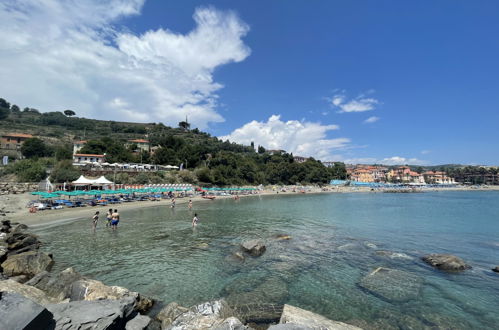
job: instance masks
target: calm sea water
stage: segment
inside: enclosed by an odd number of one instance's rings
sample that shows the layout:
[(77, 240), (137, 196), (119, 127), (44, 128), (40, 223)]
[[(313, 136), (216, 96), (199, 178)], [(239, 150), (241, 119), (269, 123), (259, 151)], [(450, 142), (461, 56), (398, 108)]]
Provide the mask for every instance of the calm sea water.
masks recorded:
[[(241, 304), (253, 301), (295, 305), (321, 314), (335, 320), (351, 322), (366, 328), (420, 328), (431, 326), (443, 328), (484, 329), (499, 327), (499, 275), (489, 270), (499, 263), (499, 192), (432, 192), (415, 194), (335, 194), (250, 197), (239, 201), (225, 200), (198, 202), (190, 212), (184, 204), (173, 210), (166, 206), (124, 211), (118, 232), (112, 232), (100, 222), (96, 233), (92, 233), (90, 217), (72, 222), (38, 228), (37, 232), (46, 244), (43, 248), (55, 254), (57, 269), (73, 266), (81, 273), (110, 285), (119, 285), (154, 297), (166, 303), (174, 301), (187, 306), (224, 296), (231, 304)], [(395, 301), (363, 288), (359, 284), (364, 276), (381, 266), (404, 271), (409, 282), (416, 278), (420, 284), (418, 294), (405, 301)], [(450, 253), (459, 256), (473, 266), (472, 270), (456, 274), (438, 271), (421, 262), (419, 258), (426, 253)], [(259, 258), (246, 258), (243, 263), (232, 256), (242, 240), (257, 237), (267, 240), (267, 252)], [(190, 226), (194, 211), (198, 212), (201, 223), (194, 231)], [(279, 242), (272, 237), (278, 234), (289, 234), (293, 239)], [(378, 251), (398, 252), (390, 258)], [(393, 290), (404, 290), (403, 286)]]

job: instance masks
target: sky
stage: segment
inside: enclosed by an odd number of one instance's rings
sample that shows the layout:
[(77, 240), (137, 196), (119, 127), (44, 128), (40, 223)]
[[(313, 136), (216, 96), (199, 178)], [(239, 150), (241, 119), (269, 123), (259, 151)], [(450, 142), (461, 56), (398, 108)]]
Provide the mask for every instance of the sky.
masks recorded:
[(252, 142), (268, 149), (283, 149), (296, 155), (314, 157), (323, 161), (343, 161), (349, 163), (368, 163), (430, 165), (454, 163), (467, 164), (499, 165), (499, 2), (447, 0), (434, 1), (300, 0), (183, 1), (157, 0), (3, 0), (0, 4), (0, 66), (3, 78), (0, 87), (0, 96), (23, 108), (27, 106), (46, 111), (74, 110), (81, 117), (134, 122), (162, 122), (173, 127), (186, 118), (192, 125), (221, 138), (248, 145)]

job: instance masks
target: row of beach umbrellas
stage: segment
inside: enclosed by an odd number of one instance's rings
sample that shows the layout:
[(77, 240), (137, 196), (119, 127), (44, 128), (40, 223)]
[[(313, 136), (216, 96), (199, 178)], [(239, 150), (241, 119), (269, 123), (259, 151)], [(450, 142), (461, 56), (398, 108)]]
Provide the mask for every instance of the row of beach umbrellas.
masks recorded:
[(92, 190), (86, 191), (84, 190), (66, 191), (42, 192), (38, 191), (30, 194), (35, 195), (45, 198), (55, 198), (63, 196), (82, 196), (89, 195), (87, 196), (102, 195), (130, 194), (135, 193), (157, 193), (179, 191), (189, 191), (194, 189), (192, 187), (182, 188), (179, 187), (175, 188), (149, 188), (131, 189), (105, 190)]

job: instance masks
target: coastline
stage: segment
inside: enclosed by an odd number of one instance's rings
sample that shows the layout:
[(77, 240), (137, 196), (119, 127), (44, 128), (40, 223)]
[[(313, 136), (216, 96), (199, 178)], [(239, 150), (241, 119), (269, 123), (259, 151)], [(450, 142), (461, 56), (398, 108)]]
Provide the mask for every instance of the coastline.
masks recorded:
[[(35, 197), (28, 193), (24, 194), (8, 195), (0, 195), (0, 206), (7, 210), (5, 217), (14, 222), (20, 222), (34, 227), (71, 221), (84, 218), (90, 218), (96, 211), (100, 211), (101, 219), (104, 219), (106, 211), (110, 208), (116, 208), (121, 211), (158, 206), (169, 207), (171, 202), (168, 198), (160, 201), (140, 201), (102, 206), (71, 208), (66, 208), (58, 210), (45, 210), (30, 214), (28, 208), (24, 206)], [(314, 187), (308, 190), (305, 194), (346, 193), (386, 193), (383, 189), (372, 189), (368, 187), (357, 187), (343, 186), (333, 187), (329, 186), (326, 191), (319, 187)], [(469, 187), (471, 186), (457, 186), (459, 187), (441, 188), (436, 187), (419, 189), (417, 192), (457, 191), (499, 191), (499, 186)], [(287, 191), (281, 191), (281, 188), (274, 190), (265, 189), (257, 194), (239, 195), (242, 198), (259, 196), (278, 195), (303, 195), (299, 192), (294, 192), (288, 187), (284, 187)], [(194, 203), (207, 202), (212, 202), (199, 196), (176, 198), (176, 205), (180, 205), (187, 204), (190, 198)], [(216, 196), (216, 200), (221, 199), (233, 198), (232, 194), (225, 196)]]

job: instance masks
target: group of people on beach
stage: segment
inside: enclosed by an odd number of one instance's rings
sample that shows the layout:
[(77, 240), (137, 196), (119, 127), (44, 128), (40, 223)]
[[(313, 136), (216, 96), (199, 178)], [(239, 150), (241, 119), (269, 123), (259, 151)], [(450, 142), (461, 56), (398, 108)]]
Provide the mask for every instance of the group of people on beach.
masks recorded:
[[(106, 215), (106, 227), (110, 227), (113, 230), (117, 230), (118, 224), (120, 220), (120, 214), (119, 214), (117, 209), (109, 209)], [(98, 221), (100, 212), (98, 211), (97, 210), (92, 218), (92, 223), (93, 229), (95, 232), (97, 225)]]

